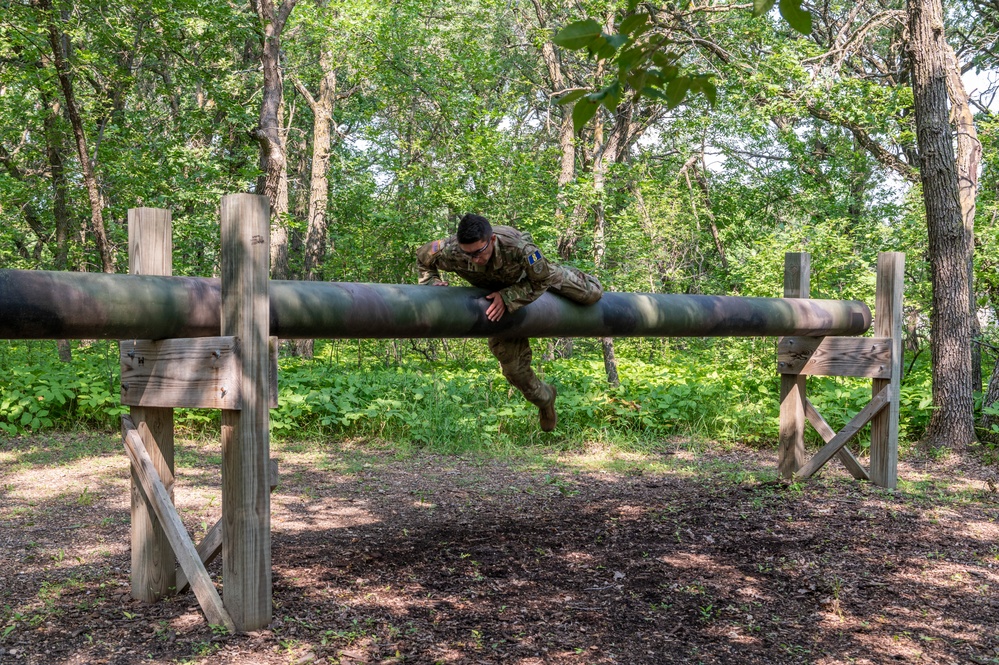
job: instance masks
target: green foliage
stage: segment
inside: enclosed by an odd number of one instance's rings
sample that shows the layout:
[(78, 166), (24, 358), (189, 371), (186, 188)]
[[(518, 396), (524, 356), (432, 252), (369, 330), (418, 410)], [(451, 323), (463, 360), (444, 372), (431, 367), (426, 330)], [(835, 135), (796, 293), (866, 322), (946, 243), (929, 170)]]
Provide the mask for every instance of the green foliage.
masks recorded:
[(104, 342), (77, 348), (72, 364), (57, 361), (52, 343), (4, 343), (0, 345), (0, 358), (5, 369), (5, 381), (0, 386), (0, 431), (12, 436), (23, 432), (53, 429), (99, 428), (104, 430), (117, 428), (119, 416), (129, 410), (120, 404), (117, 350)]
[[(712, 107), (717, 102), (717, 90), (712, 73), (690, 73), (684, 61), (688, 61), (691, 48), (671, 36), (670, 31), (648, 13), (637, 11), (638, 2), (629, 2), (626, 10), (616, 15), (613, 31), (607, 33), (596, 19), (588, 18), (572, 22), (558, 30), (552, 39), (554, 44), (571, 51), (584, 51), (596, 61), (607, 61), (615, 76), (596, 91), (579, 89), (568, 92), (558, 100), (560, 104), (574, 104), (572, 112), (574, 131), (578, 133), (596, 114), (601, 105), (613, 113), (630, 90), (636, 101), (642, 96), (663, 102), (667, 109), (674, 109), (684, 102), (690, 94), (701, 93)], [(812, 15), (801, 7), (801, 0), (780, 0), (780, 14), (789, 25), (801, 34), (808, 35), (812, 29)], [(752, 16), (757, 17), (767, 13), (777, 0), (755, 0)]]
[[(528, 444), (578, 445), (591, 440), (656, 442), (677, 435), (772, 446), (776, 443), (779, 411), (779, 379), (773, 370), (773, 340), (749, 339), (741, 340), (623, 340), (619, 345), (620, 387), (607, 385), (597, 345), (580, 339), (575, 358), (537, 363), (544, 379), (558, 386), (559, 427), (552, 436), (539, 432), (537, 410), (508, 385), (482, 343), (474, 342), (434, 362), (380, 342), (328, 342), (318, 344), (314, 360), (290, 357), (280, 359), (279, 404), (270, 415), (272, 435), (277, 438), (333, 438), (374, 437), (444, 452), (502, 450)], [(119, 404), (116, 344), (102, 342), (75, 349), (73, 363), (58, 363), (48, 342), (0, 346), (9, 379), (0, 389), (0, 430), (8, 436), (54, 429), (116, 431), (127, 408)], [(869, 381), (812, 378), (808, 396), (835, 429), (842, 426), (870, 400)], [(930, 398), (929, 368), (919, 363), (903, 383), (901, 395), (901, 433), (903, 441), (918, 438), (928, 421)], [(219, 412), (210, 410), (176, 409), (175, 422), (179, 429), (210, 437), (218, 436)]]
[[(806, 35), (810, 34), (812, 30), (812, 18), (810, 12), (801, 8), (801, 0), (780, 0), (779, 9), (781, 15), (788, 23), (793, 28), (800, 33)], [(770, 11), (776, 3), (776, 0), (754, 0), (753, 16), (760, 16)]]
[(587, 54), (596, 60), (610, 60), (618, 74), (598, 91), (574, 90), (564, 95), (558, 101), (561, 105), (574, 103), (572, 114), (574, 129), (577, 133), (593, 118), (601, 105), (613, 114), (628, 89), (633, 90), (636, 100), (642, 96), (661, 101), (670, 109), (680, 106), (689, 93), (701, 92), (713, 106), (718, 95), (710, 74), (683, 74), (677, 64), (682, 56), (681, 52), (665, 50), (671, 41), (661, 34), (648, 34), (653, 27), (648, 13), (628, 13), (620, 18), (615, 33), (605, 33), (597, 21), (590, 19), (573, 22), (558, 31), (551, 41), (568, 50), (586, 50)]

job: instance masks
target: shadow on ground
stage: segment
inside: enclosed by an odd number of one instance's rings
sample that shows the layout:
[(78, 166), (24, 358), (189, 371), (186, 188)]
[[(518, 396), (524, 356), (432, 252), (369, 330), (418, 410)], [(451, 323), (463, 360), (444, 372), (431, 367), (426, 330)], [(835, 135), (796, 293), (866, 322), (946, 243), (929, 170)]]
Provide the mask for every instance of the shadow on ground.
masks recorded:
[[(650, 453), (631, 455), (600, 450), (506, 461), (396, 454), (384, 447), (275, 445), (283, 481), (272, 496), (274, 621), (267, 629), (230, 637), (207, 626), (191, 594), (148, 605), (129, 599), (128, 473), (125, 455), (99, 446), (97, 454), (59, 456), (60, 442), (0, 441), (6, 461), (0, 479), (0, 609), (0, 662), (6, 663), (573, 663), (999, 663), (999, 505), (974, 466), (902, 464), (903, 489), (890, 493), (831, 470), (813, 483), (787, 484), (773, 480), (774, 455), (750, 449), (675, 445)], [(219, 518), (219, 471), (213, 443), (183, 443), (175, 493), (182, 518), (197, 539)], [(224, 593), (221, 564), (210, 567)]]

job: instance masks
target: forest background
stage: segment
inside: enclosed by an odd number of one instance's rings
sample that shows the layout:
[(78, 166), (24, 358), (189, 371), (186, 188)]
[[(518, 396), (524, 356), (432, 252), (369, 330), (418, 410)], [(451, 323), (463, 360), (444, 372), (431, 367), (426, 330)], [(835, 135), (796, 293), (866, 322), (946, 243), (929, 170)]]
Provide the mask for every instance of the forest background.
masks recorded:
[[(8, 0), (0, 17), (0, 268), (127, 272), (127, 209), (144, 206), (170, 209), (174, 228), (174, 274), (208, 276), (219, 272), (218, 208), (221, 195), (247, 191), (266, 194), (272, 203), (273, 278), (416, 283), (415, 249), (450, 233), (469, 210), (530, 232), (547, 255), (598, 275), (610, 291), (781, 296), (784, 252), (812, 253), (812, 296), (873, 301), (877, 252), (906, 252), (904, 377), (901, 392), (902, 445), (926, 438), (937, 448), (965, 448), (970, 437), (945, 429), (927, 437), (933, 414), (951, 404), (930, 358), (935, 306), (950, 295), (939, 281), (921, 175), (911, 34), (916, 8), (940, 3), (893, 1), (774, 3), (674, 2), (640, 3), (483, 0), (217, 3), (197, 0), (105, 3)], [(544, 376), (559, 386), (560, 429), (552, 436), (537, 432), (535, 409), (510, 391), (481, 340), (329, 341), (284, 346), (279, 401), (270, 421), (275, 436), (375, 436), (447, 450), (600, 440), (647, 445), (674, 434), (771, 445), (776, 441), (779, 388), (773, 338), (723, 339), (537, 340), (535, 357)], [(967, 423), (973, 418), (983, 453), (995, 456), (999, 300), (995, 90), (987, 74), (996, 69), (999, 2), (944, 2), (951, 143), (968, 258), (965, 291), (968, 337), (947, 337), (969, 352)], [(52, 428), (118, 428), (120, 407), (116, 343), (88, 342), (0, 342), (0, 428), (10, 436)], [(827, 378), (810, 382), (811, 400), (835, 428), (848, 420), (871, 398), (869, 381)], [(596, 49), (566, 39), (566, 29), (588, 19), (599, 28)], [(215, 413), (178, 410), (178, 425), (197, 431), (218, 421)], [(640, 58), (628, 47), (649, 45)]]

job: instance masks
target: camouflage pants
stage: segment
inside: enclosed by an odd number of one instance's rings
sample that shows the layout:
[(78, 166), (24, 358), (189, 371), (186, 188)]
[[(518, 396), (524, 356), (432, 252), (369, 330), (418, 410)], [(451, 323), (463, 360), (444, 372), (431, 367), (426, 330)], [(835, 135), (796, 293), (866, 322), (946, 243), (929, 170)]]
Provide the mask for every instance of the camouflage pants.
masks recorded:
[[(490, 350), (500, 363), (502, 372), (509, 383), (520, 391), (528, 401), (539, 407), (550, 405), (554, 395), (553, 389), (539, 379), (531, 367), (532, 355), (529, 338), (502, 339), (490, 338), (488, 344)], [(552, 292), (575, 302), (586, 305), (593, 304), (601, 298), (604, 290), (596, 278), (572, 267), (556, 266), (556, 276), (551, 288)]]
[(598, 301), (603, 296), (603, 289), (600, 283), (596, 278), (573, 267), (561, 266), (554, 266), (556, 275), (551, 287), (552, 291), (574, 302), (585, 305), (589, 305)]

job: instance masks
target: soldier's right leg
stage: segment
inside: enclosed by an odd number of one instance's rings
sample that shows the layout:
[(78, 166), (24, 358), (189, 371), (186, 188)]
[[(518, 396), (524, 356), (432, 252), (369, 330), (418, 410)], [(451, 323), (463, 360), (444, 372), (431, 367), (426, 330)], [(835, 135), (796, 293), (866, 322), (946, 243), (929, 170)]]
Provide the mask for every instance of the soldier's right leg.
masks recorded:
[(560, 295), (580, 304), (589, 305), (598, 301), (603, 296), (603, 287), (596, 278), (573, 267), (565, 266), (557, 266), (556, 268), (561, 274), (561, 285), (551, 289)]
[(542, 382), (531, 368), (532, 355), (529, 338), (507, 339), (489, 338), (488, 342), (490, 350), (500, 363), (503, 374), (512, 385), (522, 392), (526, 399), (539, 408), (539, 420), (542, 431), (550, 432), (555, 429), (557, 422), (557, 414), (555, 408), (556, 391), (554, 387)]
[(489, 349), (499, 362), (503, 374), (510, 384), (519, 390), (527, 400), (539, 407), (550, 403), (554, 396), (552, 388), (538, 378), (531, 366), (532, 356), (529, 338), (504, 339), (490, 338), (488, 342)]

